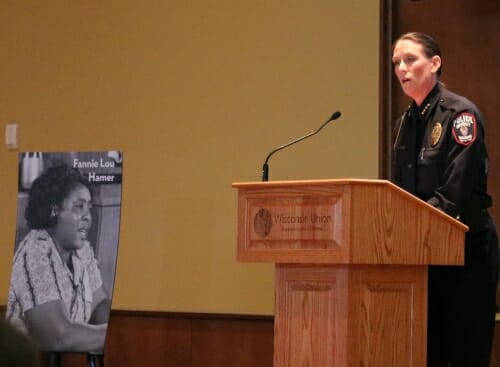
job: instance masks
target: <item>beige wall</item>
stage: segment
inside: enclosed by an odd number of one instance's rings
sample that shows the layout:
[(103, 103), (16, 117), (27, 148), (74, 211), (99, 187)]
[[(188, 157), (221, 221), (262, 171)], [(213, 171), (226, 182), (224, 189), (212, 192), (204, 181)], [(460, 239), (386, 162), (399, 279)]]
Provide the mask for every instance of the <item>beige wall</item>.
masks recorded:
[[(7, 122), (19, 122), (20, 151), (101, 150), (120, 149), (124, 151), (123, 207), (118, 265), (113, 307), (119, 309), (266, 314), (273, 314), (274, 271), (271, 265), (235, 263), (236, 192), (230, 187), (233, 181), (259, 181), (263, 160), (271, 149), (315, 129), (337, 109), (344, 115), (316, 137), (274, 155), (270, 162), (270, 180), (350, 177), (377, 178), (378, 132), (379, 3), (375, 0), (252, 1), (248, 0), (134, 1), (1, 1), (0, 6), (0, 116), (2, 135)], [(0, 152), (1, 181), (0, 188), (0, 304), (6, 304), (15, 229), (17, 165), (17, 151), (8, 151), (2, 141)]]

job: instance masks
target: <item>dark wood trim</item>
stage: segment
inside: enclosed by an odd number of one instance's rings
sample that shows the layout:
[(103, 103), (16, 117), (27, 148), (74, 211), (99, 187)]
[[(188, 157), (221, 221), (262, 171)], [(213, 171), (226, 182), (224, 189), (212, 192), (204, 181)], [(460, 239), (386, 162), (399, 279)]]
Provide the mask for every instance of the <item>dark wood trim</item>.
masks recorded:
[(379, 178), (386, 179), (390, 179), (391, 130), (392, 123), (392, 93), (392, 62), (391, 47), (393, 35), (393, 0), (380, 0), (380, 64), (379, 71), (380, 75), (379, 92), (379, 166)]
[(137, 311), (131, 310), (111, 310), (111, 316), (124, 317), (138, 317), (161, 318), (178, 318), (185, 319), (208, 320), (223, 320), (246, 321), (273, 321), (275, 316), (269, 315), (236, 314), (201, 313), (185, 312), (152, 311), (138, 310)]
[(397, 117), (402, 113), (397, 106), (398, 93), (400, 92), (394, 76), (392, 64), (392, 45), (396, 37), (398, 36), (396, 27), (397, 23), (398, 5), (398, 0), (380, 0), (380, 76), (379, 95), (380, 99), (379, 106), (379, 178), (386, 179), (390, 179), (391, 173), (392, 139), (392, 131)]

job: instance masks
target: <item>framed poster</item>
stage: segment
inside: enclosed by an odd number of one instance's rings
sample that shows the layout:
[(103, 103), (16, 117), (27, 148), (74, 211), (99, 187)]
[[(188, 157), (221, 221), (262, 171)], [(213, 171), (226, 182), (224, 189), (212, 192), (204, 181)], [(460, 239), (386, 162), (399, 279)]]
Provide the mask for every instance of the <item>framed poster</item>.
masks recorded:
[(101, 353), (104, 347), (112, 299), (118, 249), (120, 221), (123, 155), (120, 151), (98, 152), (23, 152), (19, 154), (19, 181), (16, 238), (6, 314), (7, 321), (30, 336), (40, 350), (54, 352), (72, 352)]

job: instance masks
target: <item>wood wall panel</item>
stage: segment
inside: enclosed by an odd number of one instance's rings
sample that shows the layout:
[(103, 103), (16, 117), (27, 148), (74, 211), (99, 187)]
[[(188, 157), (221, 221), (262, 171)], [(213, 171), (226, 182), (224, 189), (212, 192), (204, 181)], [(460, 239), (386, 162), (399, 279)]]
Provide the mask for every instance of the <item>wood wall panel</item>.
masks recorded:
[(123, 366), (134, 365), (157, 366), (196, 367), (227, 366), (244, 367), (258, 366), (272, 367), (273, 322), (271, 317), (260, 317), (229, 315), (207, 315), (152, 313), (114, 312), (111, 317), (108, 338), (106, 343), (105, 362), (106, 366)]
[[(273, 367), (273, 360), (274, 321), (272, 316), (233, 315), (154, 312), (112, 311), (105, 348), (104, 359), (104, 366), (124, 366), (215, 367)], [(86, 367), (90, 365), (86, 354), (74, 353), (64, 353), (56, 354), (41, 353), (40, 357), (41, 367)], [(6, 307), (0, 305), (0, 317), (4, 317)]]
[(139, 365), (150, 366), (157, 365), (160, 360), (163, 365), (174, 366), (190, 366), (191, 356), (191, 319), (179, 317), (161, 317), (157, 315), (112, 315), (106, 345), (105, 359), (106, 365), (115, 366), (128, 366)]
[(258, 320), (220, 319), (196, 319), (192, 321), (191, 337), (192, 335), (191, 350), (192, 359), (190, 367), (209, 367), (232, 366), (239, 367), (272, 366), (273, 346), (273, 324), (272, 319)]

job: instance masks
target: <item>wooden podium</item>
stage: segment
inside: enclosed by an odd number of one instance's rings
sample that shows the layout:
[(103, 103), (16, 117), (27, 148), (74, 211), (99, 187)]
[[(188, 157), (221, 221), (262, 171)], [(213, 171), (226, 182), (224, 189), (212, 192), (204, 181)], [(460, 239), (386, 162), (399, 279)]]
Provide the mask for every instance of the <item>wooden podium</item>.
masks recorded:
[(238, 238), (237, 259), (242, 262), (272, 262), (276, 264), (274, 367), (424, 367), (426, 363), (427, 269), (429, 264), (462, 265), (466, 226), (387, 181), (346, 179), (331, 180), (236, 183), (232, 186), (238, 189)]

